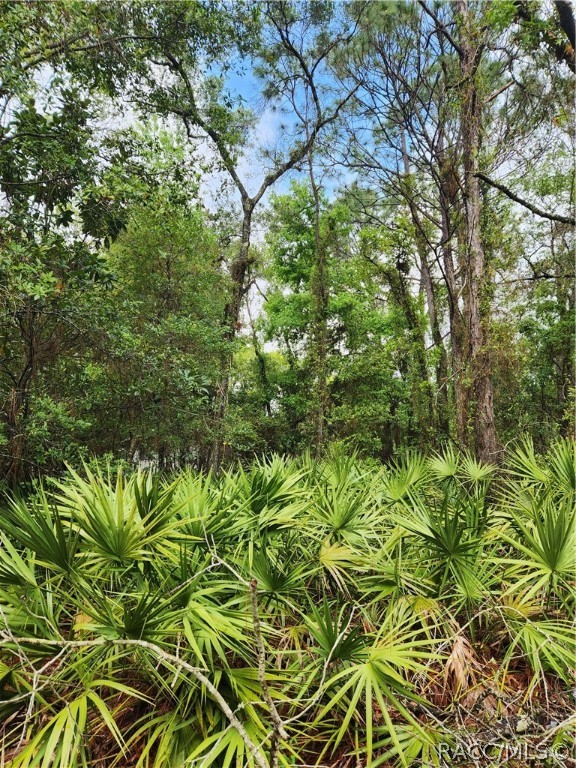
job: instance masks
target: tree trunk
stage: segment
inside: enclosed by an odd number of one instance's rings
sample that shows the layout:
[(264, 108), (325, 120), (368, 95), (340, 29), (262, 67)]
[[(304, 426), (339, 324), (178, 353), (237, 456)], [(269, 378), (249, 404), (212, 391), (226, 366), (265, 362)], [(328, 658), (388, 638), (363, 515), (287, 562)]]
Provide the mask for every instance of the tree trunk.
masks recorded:
[(445, 151), (443, 133), (441, 129), (438, 138), (437, 152), (441, 222), (441, 236), (442, 266), (448, 297), (450, 341), (451, 380), (454, 397), (455, 429), (457, 442), (462, 448), (468, 445), (469, 396), (465, 371), (465, 330), (460, 303), (461, 290), (456, 273), (453, 244), (454, 232), (453, 214), (457, 206), (459, 182), (452, 160)]
[(441, 331), (438, 317), (436, 292), (427, 258), (426, 250), (422, 250), (420, 254), (422, 283), (426, 297), (426, 302), (433, 343), (439, 354), (436, 370), (437, 398), (437, 422), (442, 436), (449, 437), (450, 432), (449, 425), (448, 384), (448, 358)]
[(479, 458), (484, 461), (494, 461), (498, 455), (498, 443), (494, 419), (492, 370), (488, 336), (489, 300), (489, 278), (486, 268), (486, 261), (481, 232), (482, 200), (478, 176), (481, 135), (482, 100), (479, 92), (478, 69), (481, 56), (481, 49), (474, 27), (474, 22), (467, 0), (457, 0), (456, 6), (460, 28), (461, 122), (464, 197), (463, 260), (466, 278), (465, 312), (469, 347), (471, 388), (474, 401), (474, 418), (476, 449)]
[[(438, 318), (436, 294), (428, 261), (428, 244), (423, 233), (422, 223), (410, 189), (406, 189), (405, 198), (408, 204), (412, 219), (416, 247), (420, 261), (421, 282), (426, 296), (426, 303), (433, 343), (440, 352), (436, 369), (437, 397), (437, 408), (430, 397), (430, 407), (432, 408), (433, 422), (437, 422), (440, 431), (447, 437), (449, 436), (448, 403), (447, 387), (448, 377), (448, 363), (446, 350), (443, 341)], [(404, 171), (407, 183), (410, 176), (410, 164), (406, 146), (405, 132), (402, 128), (402, 148)], [(427, 374), (425, 355), (423, 352), (423, 367)]]
[(224, 338), (226, 345), (221, 361), (220, 379), (217, 389), (213, 424), (214, 436), (213, 446), (210, 461), (210, 466), (214, 471), (218, 471), (225, 456), (224, 421), (229, 399), (230, 379), (234, 353), (233, 344), (240, 326), (240, 316), (242, 301), (246, 292), (246, 277), (252, 260), (249, 253), (251, 236), (252, 218), (255, 205), (253, 201), (246, 197), (243, 200), (243, 218), (240, 247), (238, 255), (231, 265), (230, 274), (232, 285), (230, 299), (225, 307), (224, 316)]
[(272, 413), (271, 405), (272, 391), (268, 377), (266, 362), (266, 358), (261, 349), (256, 330), (250, 311), (248, 306), (248, 313), (251, 329), (252, 341), (255, 357), (257, 362), (259, 381), (263, 396), (263, 404), (265, 413), (267, 417), (271, 417)]
[(431, 395), (425, 349), (425, 343), (424, 334), (414, 304), (414, 297), (401, 270), (393, 267), (380, 265), (381, 271), (388, 283), (395, 301), (402, 311), (405, 318), (411, 346), (409, 355), (404, 366), (400, 362), (400, 374), (410, 382), (415, 429), (411, 430), (413, 435), (417, 436), (419, 447), (423, 449), (428, 448), (432, 440), (433, 424), (433, 403)]
[(4, 471), (4, 480), (10, 485), (16, 485), (27, 473), (24, 465), (26, 461), (25, 424), (29, 411), (30, 396), (34, 379), (39, 365), (39, 345), (36, 324), (36, 312), (29, 303), (19, 322), (22, 340), (25, 347), (25, 356), (20, 375), (12, 377), (13, 385), (8, 395), (6, 411), (3, 415), (8, 437), (6, 460)]
[(11, 390), (8, 399), (8, 406), (6, 411), (5, 420), (8, 440), (7, 445), (7, 456), (6, 467), (4, 473), (4, 479), (8, 485), (14, 485), (21, 479), (23, 458), (24, 458), (24, 438), (23, 427), (21, 421), (21, 415), (28, 393), (24, 390), (15, 388)]
[(308, 156), (310, 180), (314, 202), (315, 260), (311, 281), (311, 290), (313, 299), (314, 311), (313, 331), (314, 341), (313, 367), (315, 396), (314, 413), (314, 442), (315, 454), (318, 459), (323, 453), (326, 439), (325, 430), (325, 424), (328, 405), (327, 373), (328, 335), (327, 321), (328, 313), (328, 297), (326, 255), (325, 244), (322, 239), (320, 231), (320, 205), (319, 192), (314, 175), (312, 150)]

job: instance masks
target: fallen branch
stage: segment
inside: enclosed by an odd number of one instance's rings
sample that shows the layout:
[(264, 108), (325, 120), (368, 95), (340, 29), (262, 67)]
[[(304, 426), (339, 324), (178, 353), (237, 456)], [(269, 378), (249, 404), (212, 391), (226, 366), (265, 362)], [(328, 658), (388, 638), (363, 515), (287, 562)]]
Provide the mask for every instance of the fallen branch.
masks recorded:
[(18, 647), (27, 645), (44, 646), (54, 646), (62, 648), (88, 648), (107, 645), (141, 648), (151, 652), (159, 659), (169, 664), (176, 666), (192, 675), (205, 687), (221, 708), (230, 723), (236, 730), (259, 768), (269, 768), (265, 759), (250, 737), (243, 725), (214, 685), (200, 668), (194, 666), (176, 656), (165, 651), (155, 644), (147, 641), (135, 639), (114, 639), (100, 638), (92, 640), (52, 640), (43, 638), (10, 637), (3, 641), (5, 645), (11, 643)]
[(288, 736), (270, 693), (266, 678), (266, 663), (265, 650), (261, 630), (258, 609), (258, 583), (257, 579), (253, 578), (250, 583), (251, 603), (253, 624), (257, 647), (258, 665), (258, 677), (262, 688), (263, 696), (269, 711), (273, 724), (273, 730), (271, 739), (270, 762), (270, 768), (278, 768), (278, 755), (279, 745), (281, 740), (286, 740)]

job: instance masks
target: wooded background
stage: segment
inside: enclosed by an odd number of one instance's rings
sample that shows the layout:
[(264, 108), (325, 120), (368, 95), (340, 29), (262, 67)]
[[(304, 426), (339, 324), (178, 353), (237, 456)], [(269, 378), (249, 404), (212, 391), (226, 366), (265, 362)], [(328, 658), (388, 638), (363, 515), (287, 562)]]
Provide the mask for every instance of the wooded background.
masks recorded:
[(181, 466), (214, 467), (268, 451), (321, 455), (334, 443), (384, 461), (407, 447), (435, 448), (449, 440), (494, 463), (505, 446), (526, 432), (542, 450), (555, 438), (574, 431), (574, 18), (568, 1), (546, 5), (530, 0), (365, 3), (58, 2), (4, 2), (0, 4), (0, 410), (0, 475), (6, 483), (20, 481), (94, 455), (170, 469)]

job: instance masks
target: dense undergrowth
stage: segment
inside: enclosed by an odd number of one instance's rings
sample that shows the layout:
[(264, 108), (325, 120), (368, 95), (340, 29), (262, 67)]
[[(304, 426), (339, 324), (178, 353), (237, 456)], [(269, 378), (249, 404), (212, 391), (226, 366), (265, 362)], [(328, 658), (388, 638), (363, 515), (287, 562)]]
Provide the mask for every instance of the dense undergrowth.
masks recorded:
[(176, 766), (310, 765), (343, 766), (528, 764), (526, 749), (539, 750), (542, 765), (572, 765), (574, 637), (575, 467), (573, 443), (560, 442), (541, 460), (528, 443), (510, 455), (505, 469), (497, 470), (451, 451), (428, 459), (414, 455), (389, 468), (370, 466), (341, 455), (321, 463), (275, 457), (214, 477), (185, 472), (174, 478), (81, 469), (24, 499), (5, 499), (0, 510), (0, 705), (1, 765), (11, 766)]

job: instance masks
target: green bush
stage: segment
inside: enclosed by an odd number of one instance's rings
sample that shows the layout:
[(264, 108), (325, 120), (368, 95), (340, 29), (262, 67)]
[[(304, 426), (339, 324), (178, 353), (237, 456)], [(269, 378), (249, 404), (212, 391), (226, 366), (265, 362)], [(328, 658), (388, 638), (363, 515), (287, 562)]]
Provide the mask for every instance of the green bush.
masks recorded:
[(569, 618), (574, 609), (575, 495), (574, 444), (557, 442), (546, 459), (538, 459), (529, 443), (517, 449), (502, 472), (450, 450), (428, 459), (415, 454), (388, 468), (359, 462), (342, 451), (323, 463), (274, 457), (213, 477), (187, 471), (173, 478), (87, 465), (26, 498), (12, 498), (0, 508), (0, 705), (2, 764), (9, 766), (182, 766), (345, 765), (441, 765), (445, 745), (458, 746), (466, 738), (502, 733), (505, 724), (528, 716), (527, 737), (546, 745), (570, 743), (570, 703), (567, 697), (575, 664), (575, 637)]

